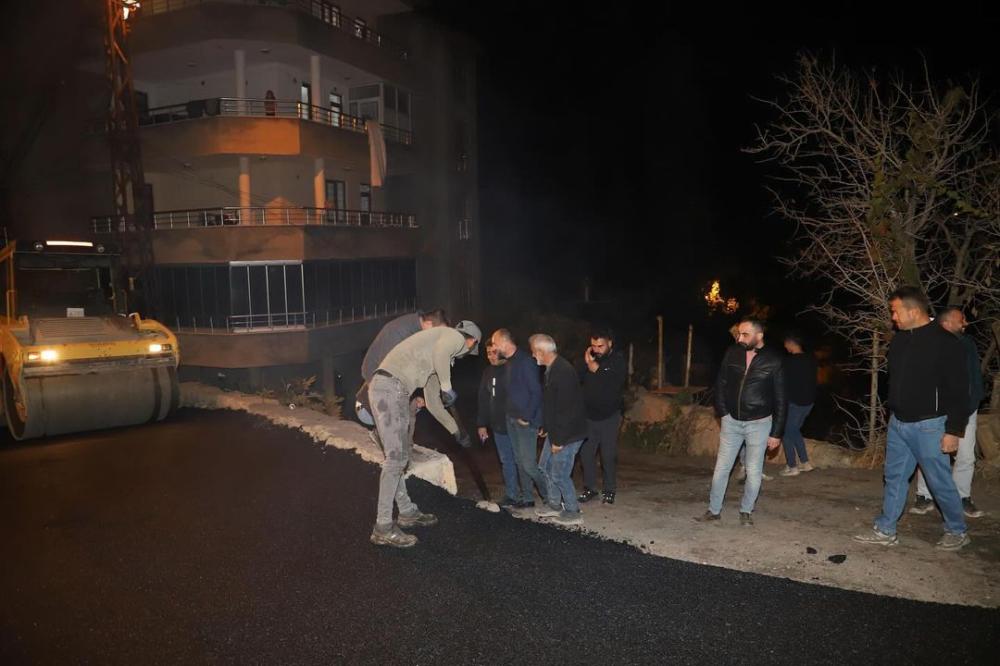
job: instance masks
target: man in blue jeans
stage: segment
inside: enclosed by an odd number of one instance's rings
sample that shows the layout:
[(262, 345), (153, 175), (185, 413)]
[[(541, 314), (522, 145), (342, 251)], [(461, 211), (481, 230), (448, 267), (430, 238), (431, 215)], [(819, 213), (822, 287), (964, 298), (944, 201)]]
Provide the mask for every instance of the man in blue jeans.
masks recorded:
[(753, 527), (752, 515), (760, 488), (765, 452), (780, 447), (786, 416), (786, 401), (782, 354), (765, 346), (763, 324), (755, 318), (744, 318), (738, 325), (737, 343), (729, 348), (724, 355), (715, 386), (716, 411), (721, 417), (720, 443), (711, 487), (709, 509), (695, 520), (702, 522), (719, 521), (730, 474), (741, 447), (746, 441), (746, 481), (740, 507), (740, 525)]
[(935, 547), (944, 550), (958, 550), (971, 542), (967, 532), (962, 503), (951, 472), (950, 455), (957, 451), (968, 417), (968, 375), (964, 348), (958, 338), (941, 327), (931, 323), (927, 298), (918, 288), (906, 286), (895, 290), (889, 298), (892, 319), (898, 330), (890, 344), (888, 352), (889, 385), (888, 406), (891, 414), (887, 436), (882, 513), (875, 519), (872, 531), (854, 536), (856, 541), (887, 546), (897, 545), (896, 526), (906, 504), (910, 478), (918, 464), (944, 518), (944, 534)]
[(784, 346), (788, 354), (784, 359), (784, 368), (788, 411), (783, 441), (787, 465), (785, 469), (779, 473), (783, 476), (794, 476), (814, 470), (809, 460), (804, 439), (801, 432), (801, 427), (812, 409), (815, 401), (817, 368), (815, 359), (811, 353), (805, 353), (802, 336), (795, 332), (788, 332), (784, 340)]
[(538, 464), (537, 440), (538, 430), (542, 425), (542, 388), (539, 368), (530, 355), (517, 347), (509, 330), (499, 329), (490, 337), (500, 357), (507, 359), (507, 393), (506, 408), (507, 430), (510, 437), (519, 474), (521, 494), (513, 508), (528, 508), (534, 506), (533, 485), (537, 487), (540, 494), (544, 497), (546, 486), (542, 472)]
[(547, 485), (545, 506), (539, 508), (535, 513), (540, 517), (550, 517), (562, 525), (577, 525), (582, 523), (582, 517), (576, 493), (571, 476), (576, 456), (587, 435), (587, 423), (582, 390), (577, 372), (569, 361), (559, 355), (555, 341), (547, 334), (535, 334), (529, 340), (532, 354), (538, 365), (545, 367), (545, 374), (543, 398), (543, 424), (542, 434), (546, 437), (540, 461)]
[(490, 365), (484, 370), (480, 384), (479, 393), (477, 423), (479, 440), (485, 443), (492, 433), (501, 466), (505, 489), (505, 495), (498, 504), (503, 508), (510, 508), (517, 504), (520, 493), (517, 465), (514, 456), (513, 448), (507, 427), (506, 416), (507, 382), (506, 361), (500, 358), (491, 340), (486, 347), (486, 355)]

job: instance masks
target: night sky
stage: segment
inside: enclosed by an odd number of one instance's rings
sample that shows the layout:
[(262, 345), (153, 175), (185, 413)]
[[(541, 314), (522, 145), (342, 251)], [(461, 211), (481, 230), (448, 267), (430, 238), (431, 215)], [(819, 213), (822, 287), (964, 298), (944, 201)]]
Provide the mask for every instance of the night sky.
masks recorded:
[(691, 10), (696, 3), (670, 3), (650, 11), (651, 4), (429, 2), (425, 8), (438, 19), (469, 33), (480, 43), (479, 156), (485, 294), (501, 308), (517, 291), (504, 286), (512, 282), (533, 287), (541, 302), (558, 307), (581, 297), (583, 277), (590, 277), (595, 296), (629, 304), (646, 313), (665, 309), (689, 319), (704, 309), (699, 296), (709, 279), (722, 278), (724, 292), (769, 303), (778, 319), (790, 320), (816, 297), (815, 285), (782, 283), (785, 270), (774, 257), (784, 249), (793, 229), (769, 212), (769, 199), (763, 189), (768, 171), (740, 150), (753, 142), (755, 124), (769, 121), (768, 110), (752, 97), (774, 98), (782, 92), (773, 75), (793, 72), (797, 54), (804, 49), (885, 74), (896, 70), (919, 75), (923, 55), (935, 79), (964, 81), (979, 73), (985, 92), (997, 91), (997, 21), (980, 3), (954, 3), (918, 11), (913, 3), (873, 10), (869, 3), (832, 3), (819, 11), (806, 2), (788, 7), (762, 2), (741, 10), (706, 4), (704, 10)]

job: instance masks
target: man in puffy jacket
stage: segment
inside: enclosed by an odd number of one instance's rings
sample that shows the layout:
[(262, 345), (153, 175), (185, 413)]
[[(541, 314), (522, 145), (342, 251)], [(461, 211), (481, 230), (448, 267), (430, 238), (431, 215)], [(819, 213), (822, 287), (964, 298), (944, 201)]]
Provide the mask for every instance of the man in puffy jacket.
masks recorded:
[[(376, 523), (370, 538), (373, 544), (405, 548), (416, 545), (416, 537), (402, 531), (400, 527), (432, 526), (438, 522), (435, 516), (421, 512), (408, 496), (403, 475), (408, 465), (411, 446), (410, 429), (410, 400), (415, 391), (422, 388), (427, 410), (449, 431), (464, 446), (469, 446), (468, 437), (446, 410), (457, 397), (451, 381), (451, 368), (455, 359), (470, 354), (477, 354), (481, 335), (480, 329), (471, 321), (461, 321), (455, 328), (438, 327), (416, 333), (398, 344), (385, 358), (373, 374), (369, 388), (369, 398), (375, 423), (381, 439), (385, 457), (380, 478)], [(394, 501), (399, 511), (397, 520), (393, 521)]]
[(780, 446), (786, 419), (787, 404), (785, 392), (782, 354), (764, 345), (763, 323), (753, 318), (745, 318), (739, 323), (737, 343), (729, 348), (723, 357), (715, 388), (716, 411), (721, 417), (720, 443), (711, 487), (709, 509), (695, 520), (702, 522), (719, 520), (730, 474), (739, 451), (745, 439), (747, 477), (740, 507), (740, 524), (748, 527), (753, 525), (752, 514), (759, 493), (766, 449), (772, 450)]

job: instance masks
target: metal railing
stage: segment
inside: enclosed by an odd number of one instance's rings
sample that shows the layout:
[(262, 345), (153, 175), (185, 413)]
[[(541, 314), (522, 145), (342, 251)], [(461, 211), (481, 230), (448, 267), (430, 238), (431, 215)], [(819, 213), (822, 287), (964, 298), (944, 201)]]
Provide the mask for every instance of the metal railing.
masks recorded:
[(391, 41), (359, 19), (346, 16), (335, 3), (324, 0), (142, 0), (141, 7), (136, 14), (137, 20), (204, 4), (230, 4), (275, 7), (308, 15), (332, 28), (337, 29), (353, 37), (388, 51), (401, 60), (409, 60), (409, 51), (404, 47)]
[[(282, 100), (222, 97), (191, 100), (182, 103), (151, 108), (139, 117), (139, 126), (159, 125), (222, 115), (230, 117), (289, 118), (310, 121), (363, 134), (367, 132), (365, 119), (347, 114), (333, 109), (316, 106), (293, 100)], [(407, 145), (413, 145), (413, 133), (409, 130), (382, 124), (383, 136), (388, 140)]]
[(416, 312), (416, 298), (399, 301), (365, 304), (343, 308), (307, 312), (273, 313), (246, 315), (231, 315), (217, 320), (212, 316), (199, 320), (196, 316), (189, 319), (174, 318), (172, 329), (178, 333), (221, 334), (233, 334), (279, 332), (310, 329), (342, 325)]
[[(247, 207), (220, 207), (218, 208), (174, 210), (154, 212), (153, 221), (155, 230), (207, 227), (283, 225), (288, 226), (327, 226), (344, 227), (417, 229), (418, 225), (414, 214), (379, 211), (369, 211), (306, 207)], [(99, 234), (125, 231), (125, 221), (119, 218), (116, 226), (112, 215), (91, 218), (92, 232)]]

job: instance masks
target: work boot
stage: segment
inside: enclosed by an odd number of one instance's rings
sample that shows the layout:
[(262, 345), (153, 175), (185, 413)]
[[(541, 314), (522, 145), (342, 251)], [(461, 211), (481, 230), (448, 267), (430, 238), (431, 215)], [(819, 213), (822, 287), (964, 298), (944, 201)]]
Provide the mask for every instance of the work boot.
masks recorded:
[(740, 521), (740, 525), (746, 527), (753, 527), (754, 523), (751, 514), (746, 512), (740, 512), (739, 517)]
[(585, 503), (598, 496), (598, 491), (585, 487), (583, 491), (577, 498), (578, 502)]
[(722, 515), (713, 513), (709, 510), (705, 510), (707, 511), (703, 514), (694, 518), (695, 521), (700, 522), (706, 522), (719, 521)]
[(942, 537), (936, 544), (936, 549), (951, 551), (958, 550), (972, 542), (967, 533), (959, 534), (945, 533)]
[(602, 504), (614, 504), (616, 495), (615, 491), (604, 491), (602, 498)]
[(908, 513), (918, 515), (924, 515), (930, 512), (934, 507), (934, 503), (932, 499), (917, 495), (916, 496), (913, 505), (909, 508)]
[(408, 548), (414, 546), (418, 541), (416, 536), (403, 532), (394, 522), (387, 526), (376, 525), (370, 537), (370, 541), (376, 545), (383, 545), (398, 548)]
[(421, 512), (417, 509), (414, 513), (408, 514), (398, 514), (397, 523), (400, 527), (408, 528), (419, 527), (429, 527), (437, 524), (438, 520), (435, 515)]
[(966, 517), (971, 518), (978, 518), (984, 515), (983, 511), (978, 509), (970, 497), (962, 498), (963, 512)]
[(574, 512), (562, 511), (554, 517), (554, 522), (559, 524), (568, 526), (575, 525), (579, 525), (583, 523), (582, 513), (579, 511)]

